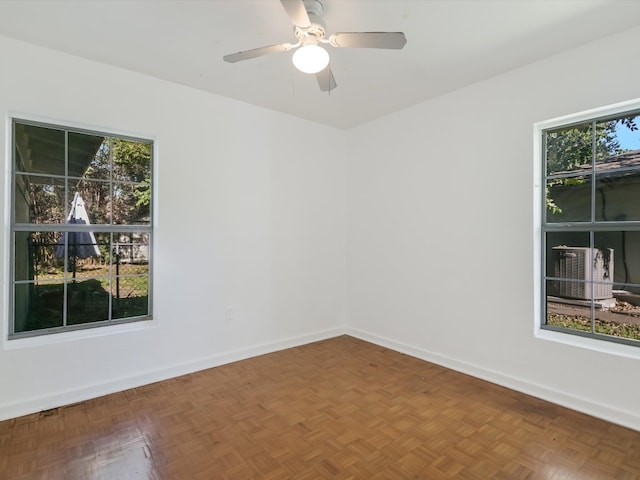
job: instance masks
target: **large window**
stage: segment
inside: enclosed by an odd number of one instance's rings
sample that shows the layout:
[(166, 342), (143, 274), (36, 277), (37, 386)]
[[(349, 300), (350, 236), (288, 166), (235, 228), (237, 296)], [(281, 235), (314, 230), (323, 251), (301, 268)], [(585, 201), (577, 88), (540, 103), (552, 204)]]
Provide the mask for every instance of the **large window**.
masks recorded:
[(640, 346), (640, 111), (627, 111), (622, 113), (555, 126), (542, 130), (543, 180), (542, 230), (543, 316), (541, 328)]
[(15, 119), (12, 126), (13, 140), (11, 251), (11, 321), (9, 337), (14, 338), (106, 325), (151, 318), (152, 188), (152, 161), (153, 143), (148, 141)]

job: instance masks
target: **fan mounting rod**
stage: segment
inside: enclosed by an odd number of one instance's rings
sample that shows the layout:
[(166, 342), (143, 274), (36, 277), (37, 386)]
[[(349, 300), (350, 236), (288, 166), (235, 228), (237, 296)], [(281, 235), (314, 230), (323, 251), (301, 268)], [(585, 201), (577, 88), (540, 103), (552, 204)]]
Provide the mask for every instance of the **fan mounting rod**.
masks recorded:
[(326, 32), (326, 25), (322, 17), (324, 10), (321, 0), (304, 0), (304, 5), (309, 19), (310, 25), (306, 27), (298, 25), (294, 25), (294, 33), (301, 45), (316, 44), (324, 40), (324, 44), (328, 42), (325, 40)]
[(324, 12), (324, 8), (323, 4), (321, 0), (304, 0), (305, 9), (309, 15), (314, 15), (318, 17), (322, 16)]

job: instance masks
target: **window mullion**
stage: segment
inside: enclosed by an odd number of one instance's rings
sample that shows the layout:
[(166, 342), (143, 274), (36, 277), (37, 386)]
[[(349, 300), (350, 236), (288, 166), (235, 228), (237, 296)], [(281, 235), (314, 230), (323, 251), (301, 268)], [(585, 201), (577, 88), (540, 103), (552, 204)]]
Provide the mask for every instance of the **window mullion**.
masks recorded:
[[(68, 276), (69, 268), (69, 236), (70, 232), (67, 230), (63, 230), (63, 233), (65, 240), (63, 247), (64, 251), (63, 282), (63, 296), (62, 327), (65, 328), (68, 324), (68, 312), (69, 306), (68, 302), (69, 298), (69, 280)], [(70, 195), (69, 188), (69, 131), (64, 131), (64, 167), (65, 171), (64, 204), (64, 215), (65, 219), (68, 219), (70, 214), (69, 199)]]
[(591, 169), (591, 223), (595, 223), (596, 199), (596, 166), (597, 156), (596, 127), (596, 121), (594, 120), (591, 125), (592, 133), (591, 144), (592, 148)]
[[(597, 125), (595, 119), (591, 124), (592, 135), (591, 142), (592, 147), (591, 170), (591, 223), (596, 224), (596, 196), (597, 192), (596, 183), (597, 142)], [(592, 335), (596, 333), (595, 322), (595, 286), (594, 282), (595, 270), (594, 259), (595, 261), (595, 235), (593, 230), (589, 231), (590, 255), (588, 256), (590, 263), (588, 267), (590, 271), (589, 279), (590, 299), (590, 308), (591, 330)]]

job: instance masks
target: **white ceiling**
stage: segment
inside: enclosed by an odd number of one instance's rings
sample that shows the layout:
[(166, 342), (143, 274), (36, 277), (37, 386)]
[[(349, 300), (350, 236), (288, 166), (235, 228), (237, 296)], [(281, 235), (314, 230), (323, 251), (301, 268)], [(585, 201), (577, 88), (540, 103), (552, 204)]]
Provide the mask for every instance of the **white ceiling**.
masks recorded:
[[(279, 53), (234, 64), (222, 62), (223, 55), (262, 46), (295, 41), (290, 20), (278, 0), (0, 0), (0, 34), (157, 77), (340, 128), (348, 128), (554, 54), (640, 24), (640, 0), (323, 0), (328, 33), (343, 31), (404, 31), (408, 42), (403, 50), (343, 49), (330, 48), (331, 65), (338, 87), (329, 94), (320, 92), (314, 77), (295, 71), (290, 60), (291, 52)], [(616, 68), (606, 64), (606, 59), (594, 59), (594, 68)]]

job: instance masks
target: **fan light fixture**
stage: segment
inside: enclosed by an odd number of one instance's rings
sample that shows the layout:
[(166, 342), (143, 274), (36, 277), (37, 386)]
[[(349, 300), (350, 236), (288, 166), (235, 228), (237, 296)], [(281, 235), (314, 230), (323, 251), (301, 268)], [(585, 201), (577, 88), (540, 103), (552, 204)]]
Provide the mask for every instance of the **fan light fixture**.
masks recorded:
[(329, 62), (329, 53), (323, 47), (346, 48), (402, 49), (406, 43), (406, 38), (403, 32), (337, 32), (327, 36), (326, 27), (322, 17), (324, 11), (323, 0), (279, 0), (293, 24), (293, 31), (296, 39), (294, 43), (283, 43), (251, 49), (223, 56), (225, 62), (234, 63), (276, 53), (293, 51), (292, 60), (295, 67), (301, 71), (315, 76), (321, 91), (330, 92), (337, 87)]
[(329, 63), (329, 55), (327, 51), (318, 45), (312, 44), (308, 44), (301, 47), (295, 51), (292, 57), (292, 60), (295, 67), (302, 72), (312, 74), (318, 73), (326, 68)]

